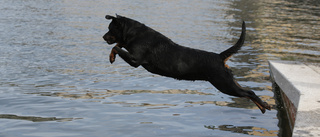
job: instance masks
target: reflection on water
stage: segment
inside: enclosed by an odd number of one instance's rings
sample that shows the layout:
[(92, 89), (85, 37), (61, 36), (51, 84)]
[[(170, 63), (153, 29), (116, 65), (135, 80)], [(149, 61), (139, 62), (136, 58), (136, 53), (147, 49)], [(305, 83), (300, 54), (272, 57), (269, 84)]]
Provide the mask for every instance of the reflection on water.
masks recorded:
[(216, 130), (230, 131), (232, 132), (245, 134), (259, 136), (276, 136), (278, 135), (278, 131), (276, 130), (268, 130), (264, 128), (255, 127), (249, 126), (241, 126), (225, 125), (221, 125), (217, 127), (213, 126), (204, 126), (209, 129)]
[[(33, 0), (23, 1), (1, 0), (0, 5), (0, 35), (1, 39), (0, 44), (0, 126), (4, 127), (0, 132), (0, 136), (52, 136), (52, 132), (57, 136), (106, 136), (142, 136), (273, 136), (284, 134), (286, 123), (281, 116), (277, 117), (277, 113), (282, 111), (273, 96), (272, 87), (269, 78), (269, 71), (267, 60), (292, 60), (314, 62), (320, 62), (320, 5), (318, 0), (271, 0), (267, 1), (259, 0), (247, 0), (189, 1), (179, 0), (162, 2), (158, 1), (144, 1), (138, 0), (126, 1), (110, 0), (106, 1), (66, 0), (56, 1), (52, 0), (40, 1)], [(251, 101), (226, 95), (216, 90), (210, 83), (201, 81), (192, 82), (175, 80), (148, 73), (142, 68), (133, 68), (119, 58), (111, 65), (108, 61), (108, 54), (112, 46), (107, 45), (101, 37), (107, 30), (107, 25), (110, 21), (104, 19), (105, 14), (114, 14), (116, 13), (136, 19), (159, 31), (181, 45), (213, 52), (220, 52), (228, 48), (236, 42), (241, 32), (241, 22), (246, 20), (247, 30), (245, 46), (227, 62), (233, 71), (236, 78), (243, 87), (254, 90), (258, 96), (271, 105), (273, 109), (262, 115)]]
[(81, 118), (64, 118), (48, 117), (46, 118), (42, 117), (26, 116), (20, 116), (9, 114), (0, 114), (0, 119), (10, 119), (21, 120), (25, 120), (35, 122), (39, 122), (52, 121), (63, 122), (70, 121), (78, 119), (83, 119)]
[[(248, 39), (251, 43), (253, 48), (264, 50), (260, 52), (267, 54), (271, 58), (277, 57), (283, 59), (296, 60), (314, 62), (319, 62), (320, 52), (319, 41), (320, 39), (319, 26), (319, 14), (320, 10), (319, 5), (319, 1), (315, 0), (302, 1), (296, 0), (287, 0), (282, 1), (276, 0), (266, 1), (245, 0), (234, 2), (231, 6), (235, 8), (239, 8), (241, 10), (232, 10), (226, 13), (240, 16), (234, 16), (239, 20), (248, 20), (252, 21), (248, 26), (254, 28), (249, 30), (248, 35), (249, 35)], [(233, 22), (231, 25), (235, 26)]]
[[(199, 104), (203, 105), (206, 104), (213, 104), (219, 106), (235, 107), (238, 108), (255, 109), (260, 109), (254, 104), (252, 104), (250, 100), (243, 98), (232, 98), (232, 102), (224, 101), (204, 101), (194, 102), (190, 101), (185, 103), (195, 104)], [(271, 107), (273, 110), (275, 107), (275, 99), (274, 101), (273, 97), (267, 96), (260, 96), (261, 99), (266, 101)]]
[(210, 93), (199, 92), (195, 90), (176, 90), (172, 89), (170, 90), (157, 91), (145, 90), (115, 90), (97, 91), (93, 91), (75, 92), (77, 93), (69, 92), (52, 92), (54, 93), (49, 92), (29, 93), (30, 94), (38, 94), (42, 96), (47, 96), (60, 97), (74, 99), (106, 99), (104, 98), (120, 95), (127, 95), (143, 93), (163, 94), (188, 94), (207, 95), (214, 95)]
[[(275, 2), (265, 1), (268, 6), (264, 7), (266, 12), (260, 16), (262, 16), (266, 18), (260, 22), (262, 26), (258, 28), (257, 31), (262, 31), (266, 35), (260, 36), (256, 39), (264, 43), (264, 47), (265, 51), (277, 56), (281, 57), (281, 59), (306, 61), (319, 62), (320, 53), (319, 55), (320, 48), (319, 45), (320, 36), (319, 31), (319, 5), (309, 4), (317, 1), (309, 1), (305, 3), (298, 1), (293, 1)], [(268, 24), (274, 24), (267, 27), (262, 27)], [(283, 7), (281, 8), (273, 8), (275, 7)]]
[[(95, 91), (73, 92), (38, 92), (28, 93), (31, 94), (37, 94), (43, 96), (59, 97), (73, 99), (86, 99), (86, 101), (93, 102), (99, 102), (104, 101), (104, 99), (115, 96), (124, 95), (140, 94), (144, 93), (155, 94), (186, 94), (207, 95), (212, 95), (214, 94), (201, 92), (194, 90), (175, 90), (171, 89), (171, 90), (156, 91), (148, 90), (117, 90)], [(229, 101), (201, 101), (195, 102), (191, 101), (187, 101), (184, 103), (193, 104), (198, 104), (202, 105), (207, 104), (213, 104), (219, 106), (223, 106), (240, 108), (253, 109), (259, 109), (258, 107), (249, 100), (244, 98), (232, 98), (232, 101), (228, 102)], [(105, 104), (120, 104), (126, 107), (140, 107), (161, 106), (176, 106), (176, 104), (161, 104), (139, 103), (132, 103), (124, 101), (125, 102), (102, 102)], [(267, 96), (263, 95), (265, 96), (260, 96), (261, 99), (266, 101), (266, 102), (272, 106), (273, 110), (275, 105), (275, 101), (272, 96)]]

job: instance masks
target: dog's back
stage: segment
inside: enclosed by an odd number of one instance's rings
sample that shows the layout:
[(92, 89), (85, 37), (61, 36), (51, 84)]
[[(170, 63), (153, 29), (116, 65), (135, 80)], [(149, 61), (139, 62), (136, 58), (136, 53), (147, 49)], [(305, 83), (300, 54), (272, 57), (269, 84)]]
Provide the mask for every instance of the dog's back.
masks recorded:
[[(151, 47), (147, 48), (150, 52), (149, 56), (145, 57), (149, 60), (147, 64), (141, 64), (144, 68), (153, 73), (159, 74), (165, 76), (172, 77), (181, 80), (208, 80), (208, 73), (220, 72), (227, 68), (226, 61), (235, 53), (241, 48), (244, 42), (245, 36), (245, 24), (243, 21), (242, 28), (242, 32), (240, 38), (235, 45), (224, 51), (219, 54), (215, 53), (191, 48), (178, 45), (165, 36), (158, 32), (148, 27), (148, 30), (145, 35), (143, 40), (150, 44), (146, 45)], [(152, 38), (148, 38), (151, 34)], [(225, 71), (231, 72), (229, 69)]]

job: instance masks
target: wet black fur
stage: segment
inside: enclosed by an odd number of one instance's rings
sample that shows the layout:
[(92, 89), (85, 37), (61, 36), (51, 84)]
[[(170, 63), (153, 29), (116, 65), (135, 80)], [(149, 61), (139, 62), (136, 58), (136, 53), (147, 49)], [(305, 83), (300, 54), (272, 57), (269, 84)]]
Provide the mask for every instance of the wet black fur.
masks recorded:
[[(201, 80), (208, 81), (217, 88), (217, 89), (226, 94), (239, 97), (245, 97), (249, 98), (259, 106), (260, 104), (260, 110), (264, 113), (265, 109), (270, 109), (270, 106), (255, 95), (253, 91), (243, 89), (234, 79), (230, 69), (229, 70), (225, 62), (230, 56), (238, 51), (244, 43), (246, 27), (244, 21), (242, 27), (242, 32), (240, 38), (236, 44), (225, 51), (219, 54), (211, 52), (185, 47), (177, 44), (165, 36), (158, 32), (137, 21), (118, 15), (114, 17), (107, 14), (106, 19), (113, 19), (109, 26), (109, 31), (103, 37), (108, 44), (119, 43), (117, 44), (122, 46), (116, 46), (113, 48), (121, 58), (133, 67), (143, 66), (147, 71), (164, 76), (171, 77), (180, 80)], [(122, 50), (123, 46), (126, 50)]]

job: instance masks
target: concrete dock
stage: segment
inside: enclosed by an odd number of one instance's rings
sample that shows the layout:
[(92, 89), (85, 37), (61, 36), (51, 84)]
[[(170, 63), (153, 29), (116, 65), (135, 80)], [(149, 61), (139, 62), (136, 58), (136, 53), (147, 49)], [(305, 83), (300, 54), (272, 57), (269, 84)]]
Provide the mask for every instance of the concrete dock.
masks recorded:
[(284, 94), (283, 99), (284, 104), (287, 108), (287, 113), (292, 125), (293, 130), (292, 137), (320, 137), (320, 64), (309, 64), (297, 62), (281, 61), (269, 61), (270, 71), (272, 77), (274, 81), (280, 88)]

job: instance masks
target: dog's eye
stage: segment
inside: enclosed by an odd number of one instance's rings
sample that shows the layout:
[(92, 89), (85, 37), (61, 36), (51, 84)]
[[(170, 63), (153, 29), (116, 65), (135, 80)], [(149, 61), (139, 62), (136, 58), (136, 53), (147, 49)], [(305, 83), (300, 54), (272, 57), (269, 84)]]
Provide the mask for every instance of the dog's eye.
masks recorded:
[(115, 29), (120, 29), (121, 27), (117, 24), (110, 24), (111, 25), (107, 28), (110, 30)]

